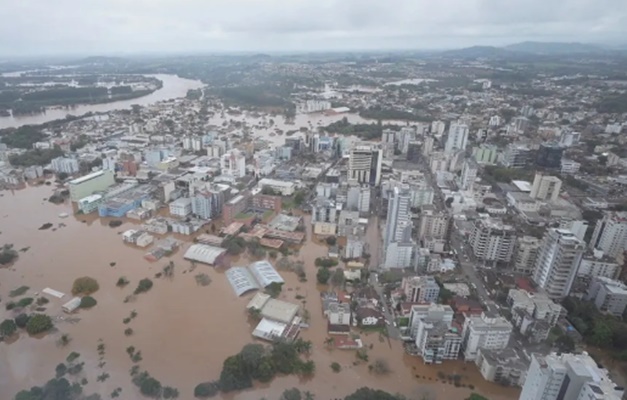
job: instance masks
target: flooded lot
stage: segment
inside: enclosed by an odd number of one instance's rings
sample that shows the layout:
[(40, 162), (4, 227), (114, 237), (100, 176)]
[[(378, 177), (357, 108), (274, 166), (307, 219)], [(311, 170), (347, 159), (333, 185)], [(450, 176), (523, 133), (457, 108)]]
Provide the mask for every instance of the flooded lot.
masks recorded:
[[(146, 251), (123, 244), (120, 233), (133, 227), (129, 221), (114, 229), (92, 216), (71, 216), (64, 219), (58, 218), (61, 212), (72, 214), (71, 204), (54, 205), (46, 201), (53, 191), (53, 186), (37, 186), (13, 192), (0, 192), (0, 245), (10, 243), (17, 249), (29, 247), (12, 267), (0, 269), (1, 320), (16, 315), (5, 309), (9, 291), (23, 285), (29, 286), (28, 297), (49, 287), (67, 294), (62, 300), (50, 298), (45, 312), (54, 318), (56, 330), (41, 338), (29, 337), (23, 330), (16, 341), (0, 343), (0, 399), (11, 399), (19, 390), (42, 384), (54, 376), (55, 366), (63, 361), (72, 350), (80, 353), (86, 367), (79, 376), (87, 378), (85, 393), (99, 392), (106, 399), (115, 388), (122, 388), (121, 398), (141, 398), (130, 379), (129, 371), (134, 365), (126, 351), (127, 346), (133, 346), (142, 353), (141, 367), (164, 384), (179, 389), (181, 399), (192, 399), (195, 384), (218, 378), (223, 360), (253, 341), (245, 307), (253, 293), (237, 298), (222, 272), (198, 263), (191, 272), (192, 264), (182, 258), (189, 242), (171, 257), (151, 264), (142, 257)], [(421, 359), (405, 355), (400, 342), (391, 342), (375, 333), (362, 335), (371, 361), (380, 358), (387, 360), (393, 372), (387, 376), (369, 374), (367, 362), (355, 365), (355, 351), (329, 350), (325, 347), (326, 325), (319, 299), (320, 286), (316, 285), (314, 259), (327, 253), (326, 247), (309, 240), (294, 257), (305, 262), (308, 281), (303, 283), (292, 272), (280, 272), (286, 283), (279, 298), (301, 304), (310, 311), (312, 327), (302, 331), (301, 336), (314, 344), (311, 357), (316, 363), (315, 377), (305, 380), (292, 376), (277, 378), (270, 383), (223, 397), (236, 400), (278, 399), (283, 390), (296, 386), (314, 393), (317, 400), (342, 397), (363, 385), (404, 394), (412, 399), (421, 398), (421, 393), (431, 393), (437, 399), (464, 399), (471, 391), (467, 388), (459, 388), (447, 383), (436, 382), (439, 372), (463, 375), (462, 383), (476, 385), (475, 390), (494, 400), (518, 398), (518, 390), (484, 382), (474, 365), (450, 361), (440, 366), (424, 366)], [(69, 316), (61, 311), (61, 305), (71, 298), (71, 288), (74, 278), (90, 275), (99, 281), (100, 289), (92, 295), (98, 302), (96, 307)], [(155, 284), (150, 291), (136, 296), (135, 300), (124, 302), (142, 278), (151, 278)], [(171, 260), (176, 264), (172, 279), (154, 277)], [(213, 282), (207, 286), (197, 285), (194, 276), (200, 272), (208, 274)], [(56, 344), (62, 334), (69, 334), (72, 340), (64, 348)], [(105, 345), (103, 364), (99, 365), (98, 346), (100, 338)], [(116, 287), (116, 281), (123, 276), (131, 282), (124, 288)], [(340, 362), (343, 371), (334, 374), (330, 367), (331, 362)], [(105, 372), (111, 376), (104, 382), (97, 382), (96, 377)], [(127, 324), (122, 323), (133, 311), (138, 315)], [(246, 265), (249, 261), (242, 257), (232, 265)], [(45, 223), (52, 223), (53, 227), (46, 230), (37, 229)], [(134, 333), (127, 337), (123, 331), (130, 327)]]

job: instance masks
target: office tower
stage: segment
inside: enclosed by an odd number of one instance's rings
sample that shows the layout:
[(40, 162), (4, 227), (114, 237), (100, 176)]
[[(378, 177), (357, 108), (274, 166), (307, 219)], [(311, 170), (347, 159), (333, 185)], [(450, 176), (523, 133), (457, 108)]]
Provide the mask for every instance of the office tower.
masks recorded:
[(608, 371), (600, 367), (586, 352), (579, 354), (566, 354), (558, 355), (554, 353), (544, 356), (537, 354), (532, 354), (531, 361), (519, 400), (618, 400), (622, 398), (624, 389), (616, 384), (610, 379)]
[(582, 258), (585, 248), (584, 243), (580, 240), (571, 232), (566, 230), (552, 228), (547, 231), (544, 237), (542, 243), (536, 262), (533, 278), (537, 285), (544, 289), (550, 298), (555, 299), (560, 299), (568, 296)]
[(604, 215), (603, 219), (597, 221), (590, 244), (590, 248), (602, 250), (605, 255), (615, 258), (619, 257), (624, 252), (627, 241), (627, 212), (612, 212)]
[(467, 316), (465, 320), (462, 332), (462, 345), (465, 361), (474, 361), (477, 357), (478, 349), (497, 350), (506, 348), (508, 344), (513, 328), (512, 324), (503, 317), (489, 315), (484, 312), (480, 316), (474, 315)]
[(562, 184), (562, 181), (558, 178), (554, 176), (547, 176), (540, 173), (536, 173), (530, 194), (531, 197), (537, 199), (547, 201), (554, 201), (558, 199)]
[(452, 154), (456, 150), (465, 150), (467, 142), (469, 129), (467, 125), (463, 124), (456, 123), (452, 123), (449, 129), (447, 140), (445, 146), (445, 154)]
[(561, 159), (565, 148), (556, 143), (543, 143), (540, 147), (537, 153), (536, 160), (536, 164), (541, 167), (548, 168), (552, 168), (559, 169), (561, 166)]
[(473, 230), (470, 235), (469, 239), (469, 243), (473, 250), (474, 255), (479, 259), (484, 261), (501, 262), (509, 262), (513, 254), (516, 240), (516, 231), (512, 226), (506, 225), (500, 220), (489, 218), (480, 218), (475, 221)]
[(356, 145), (351, 149), (350, 153), (348, 173), (348, 180), (359, 183), (366, 183), (375, 186), (380, 185), (382, 160), (383, 157), (382, 150), (373, 144), (368, 144), (362, 143)]

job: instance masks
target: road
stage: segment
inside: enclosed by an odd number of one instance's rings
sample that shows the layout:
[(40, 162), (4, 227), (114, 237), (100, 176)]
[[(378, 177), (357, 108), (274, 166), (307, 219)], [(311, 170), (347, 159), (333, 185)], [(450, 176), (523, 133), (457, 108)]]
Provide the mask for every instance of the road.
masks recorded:
[(375, 289), (380, 298), (382, 307), (382, 311), (386, 320), (387, 330), (388, 334), (388, 338), (394, 340), (400, 340), (401, 336), (400, 331), (396, 325), (394, 314), (390, 309), (383, 292), (383, 288), (378, 281), (378, 273), (371, 273), (370, 278), (370, 282), (371, 286)]

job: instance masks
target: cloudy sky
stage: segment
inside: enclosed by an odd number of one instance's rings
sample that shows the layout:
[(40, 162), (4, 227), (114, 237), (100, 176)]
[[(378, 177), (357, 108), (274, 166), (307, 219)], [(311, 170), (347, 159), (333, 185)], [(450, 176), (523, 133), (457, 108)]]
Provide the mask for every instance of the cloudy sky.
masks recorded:
[(627, 44), (627, 0), (13, 0), (0, 0), (2, 17), (0, 28), (0, 55), (104, 54), (121, 53), (252, 51), (376, 50), (381, 49), (429, 49), (452, 48), (474, 45), (500, 45), (525, 40), (577, 41), (618, 44)]

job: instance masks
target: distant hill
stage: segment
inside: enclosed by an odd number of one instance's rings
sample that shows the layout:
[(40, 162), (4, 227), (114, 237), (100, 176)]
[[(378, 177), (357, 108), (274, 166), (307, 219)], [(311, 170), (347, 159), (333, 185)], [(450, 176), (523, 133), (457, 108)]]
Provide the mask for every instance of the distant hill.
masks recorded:
[(76, 61), (75, 64), (77, 65), (94, 64), (98, 65), (113, 64), (125, 63), (129, 60), (121, 57), (101, 56), (90, 56), (92, 57), (87, 57)]
[(489, 46), (475, 46), (471, 47), (445, 51), (440, 54), (446, 57), (463, 58), (495, 58), (511, 56), (512, 52), (506, 49), (497, 47)]
[(548, 55), (563, 54), (592, 53), (596, 53), (606, 51), (601, 47), (596, 45), (574, 42), (569, 43), (565, 42), (538, 42), (529, 41), (525, 42), (517, 43), (502, 47), (508, 51), (528, 53)]

